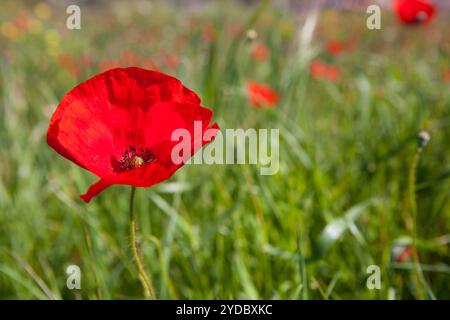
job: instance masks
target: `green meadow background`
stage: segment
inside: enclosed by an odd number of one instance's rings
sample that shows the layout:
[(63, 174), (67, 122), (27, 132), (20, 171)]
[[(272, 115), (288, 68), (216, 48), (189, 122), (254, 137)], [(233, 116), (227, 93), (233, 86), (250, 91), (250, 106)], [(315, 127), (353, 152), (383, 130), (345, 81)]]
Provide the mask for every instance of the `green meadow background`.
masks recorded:
[[(81, 2), (81, 30), (67, 30), (65, 2), (2, 1), (0, 13), (0, 299), (141, 299), (144, 295), (131, 259), (128, 231), (129, 186), (112, 186), (87, 205), (79, 197), (97, 178), (60, 156), (47, 146), (45, 137), (50, 117), (63, 95), (79, 83), (113, 66), (137, 66), (156, 69), (175, 76), (201, 96), (202, 104), (212, 109), (221, 128), (263, 128), (280, 130), (280, 170), (273, 176), (260, 176), (258, 165), (192, 165), (181, 168), (168, 182), (136, 192), (139, 242), (145, 264), (159, 299), (450, 299), (450, 83), (448, 77), (450, 46), (448, 12), (442, 10), (431, 24), (419, 27), (402, 26), (388, 7), (382, 9), (382, 30), (367, 30), (365, 6), (351, 11), (324, 8), (296, 11), (265, 0), (249, 7), (234, 1), (204, 1), (202, 6), (151, 1), (121, 1)], [(255, 109), (249, 104), (244, 86), (249, 79), (264, 83), (279, 91), (280, 99), (274, 108)], [(309, 72), (312, 58), (340, 67), (343, 76), (337, 82), (313, 78)], [(81, 290), (68, 290), (66, 267), (77, 264), (81, 270)], [(380, 266), (381, 290), (369, 290), (366, 285), (368, 265)], [(338, 56), (328, 53), (325, 46), (330, 39), (353, 44)], [(264, 61), (255, 60), (251, 53), (255, 42), (266, 45), (271, 55)], [(417, 135), (424, 129), (432, 138), (419, 154)], [(415, 247), (418, 254), (398, 259), (398, 253)], [(247, 37), (249, 29), (257, 31), (257, 40)]]

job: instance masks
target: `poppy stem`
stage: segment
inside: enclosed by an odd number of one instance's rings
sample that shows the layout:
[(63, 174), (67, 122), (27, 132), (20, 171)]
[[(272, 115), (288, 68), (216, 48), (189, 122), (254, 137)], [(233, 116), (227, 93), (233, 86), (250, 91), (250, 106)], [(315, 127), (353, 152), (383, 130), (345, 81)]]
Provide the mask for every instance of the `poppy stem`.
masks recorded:
[(142, 260), (139, 254), (137, 245), (136, 236), (136, 228), (137, 230), (134, 212), (134, 202), (136, 187), (133, 186), (131, 190), (129, 207), (130, 225), (130, 234), (131, 248), (134, 262), (136, 265), (139, 276), (144, 289), (145, 295), (148, 299), (154, 300), (156, 299), (151, 281), (148, 275), (146, 274)]
[(412, 159), (409, 171), (408, 180), (408, 190), (409, 204), (411, 212), (412, 228), (411, 227), (412, 237), (413, 257), (415, 273), (416, 273), (416, 283), (417, 297), (423, 300), (425, 296), (423, 288), (425, 281), (422, 271), (419, 258), (417, 247), (417, 213), (416, 190), (416, 172), (418, 165), (422, 148), (419, 148), (415, 153)]

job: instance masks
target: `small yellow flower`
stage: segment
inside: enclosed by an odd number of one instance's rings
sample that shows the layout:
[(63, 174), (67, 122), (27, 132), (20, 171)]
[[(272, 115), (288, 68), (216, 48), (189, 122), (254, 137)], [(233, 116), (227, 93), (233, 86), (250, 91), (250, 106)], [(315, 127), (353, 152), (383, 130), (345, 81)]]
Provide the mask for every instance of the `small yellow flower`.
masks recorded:
[(9, 22), (4, 22), (1, 27), (1, 34), (7, 38), (12, 39), (18, 38), (17, 37), (19, 34), (19, 32), (17, 28), (13, 24)]
[(45, 41), (48, 43), (59, 43), (60, 41), (60, 34), (54, 29), (50, 29), (45, 32)]
[(50, 56), (56, 56), (59, 54), (60, 50), (60, 35), (56, 30), (52, 29), (47, 31), (46, 30), (44, 37), (47, 47), (47, 51)]

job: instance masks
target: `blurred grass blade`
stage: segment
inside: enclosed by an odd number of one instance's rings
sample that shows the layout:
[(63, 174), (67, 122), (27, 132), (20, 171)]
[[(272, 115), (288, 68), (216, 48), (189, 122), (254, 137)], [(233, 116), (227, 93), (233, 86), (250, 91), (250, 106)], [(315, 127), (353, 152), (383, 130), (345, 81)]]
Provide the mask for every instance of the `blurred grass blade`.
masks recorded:
[(251, 279), (251, 277), (246, 267), (241, 258), (237, 255), (236, 255), (234, 260), (236, 269), (239, 277), (241, 281), (241, 284), (243, 288), (246, 295), (246, 299), (256, 300), (259, 299), (258, 291), (257, 290)]
[(317, 259), (324, 256), (331, 247), (336, 241), (340, 240), (343, 235), (361, 215), (362, 213), (367, 212), (367, 209), (374, 204), (376, 200), (372, 199), (356, 205), (344, 213), (342, 217), (335, 219), (327, 224), (320, 234), (318, 241), (315, 247), (315, 251), (314, 258)]
[(1, 272), (7, 276), (13, 281), (17, 284), (21, 285), (22, 287), (26, 289), (29, 294), (30, 294), (35, 298), (42, 300), (47, 300), (48, 296), (39, 288), (35, 282), (30, 281), (30, 280), (23, 277), (17, 270), (6, 265), (0, 265), (0, 272)]
[(308, 279), (306, 269), (306, 265), (304, 257), (302, 253), (302, 248), (301, 250), (302, 242), (302, 235), (300, 227), (298, 227), (298, 239), (297, 244), (298, 250), (297, 248), (299, 259), (299, 263), (301, 276), (302, 288), (302, 299), (304, 300), (308, 300), (309, 298), (308, 285)]

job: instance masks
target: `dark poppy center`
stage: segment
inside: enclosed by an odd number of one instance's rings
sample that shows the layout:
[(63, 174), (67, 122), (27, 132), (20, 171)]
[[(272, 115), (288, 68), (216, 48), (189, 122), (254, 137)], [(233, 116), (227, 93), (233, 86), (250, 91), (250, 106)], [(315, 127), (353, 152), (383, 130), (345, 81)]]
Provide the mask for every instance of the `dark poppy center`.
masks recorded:
[(149, 148), (137, 148), (134, 146), (128, 146), (125, 150), (122, 156), (119, 161), (119, 170), (124, 171), (129, 170), (141, 167), (156, 160), (156, 158)]
[(417, 23), (419, 23), (424, 22), (427, 18), (428, 17), (427, 13), (423, 11), (419, 11), (416, 15), (416, 17), (415, 18)]

